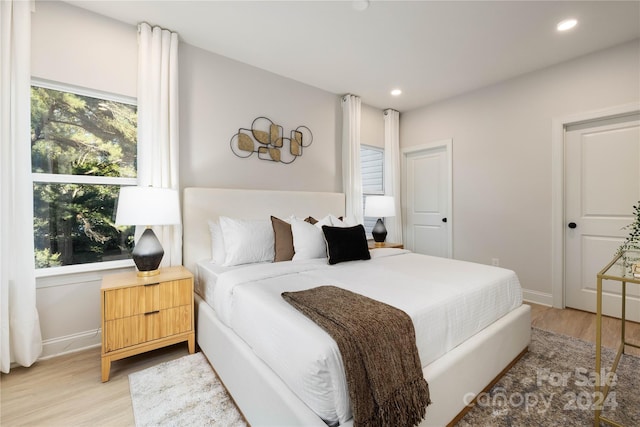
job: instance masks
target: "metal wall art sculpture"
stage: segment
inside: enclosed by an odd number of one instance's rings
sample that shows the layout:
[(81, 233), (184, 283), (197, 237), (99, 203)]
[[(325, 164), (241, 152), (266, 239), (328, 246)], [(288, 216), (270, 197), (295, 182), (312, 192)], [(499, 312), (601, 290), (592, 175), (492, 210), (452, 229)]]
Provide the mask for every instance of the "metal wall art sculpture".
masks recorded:
[(303, 152), (303, 148), (310, 146), (313, 140), (313, 136), (309, 128), (305, 126), (300, 126), (295, 129), (290, 131), (290, 137), (284, 137), (282, 126), (275, 124), (269, 119), (265, 117), (258, 117), (253, 121), (250, 129), (240, 128), (230, 141), (231, 150), (237, 156), (243, 158), (248, 158), (254, 153), (258, 153), (258, 159), (273, 161), (288, 164), (292, 163), (296, 158), (301, 156)]

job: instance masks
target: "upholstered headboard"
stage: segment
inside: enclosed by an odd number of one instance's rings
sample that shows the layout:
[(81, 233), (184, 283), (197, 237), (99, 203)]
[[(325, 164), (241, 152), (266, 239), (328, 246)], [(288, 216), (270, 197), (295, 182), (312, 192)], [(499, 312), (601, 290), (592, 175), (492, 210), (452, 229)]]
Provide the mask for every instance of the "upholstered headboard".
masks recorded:
[(183, 263), (190, 271), (195, 272), (195, 265), (197, 261), (211, 258), (211, 243), (208, 220), (216, 221), (220, 215), (240, 219), (269, 219), (271, 215), (283, 218), (293, 215), (303, 218), (310, 216), (321, 218), (328, 214), (339, 216), (344, 215), (345, 207), (344, 193), (232, 189), (191, 187), (183, 190)]

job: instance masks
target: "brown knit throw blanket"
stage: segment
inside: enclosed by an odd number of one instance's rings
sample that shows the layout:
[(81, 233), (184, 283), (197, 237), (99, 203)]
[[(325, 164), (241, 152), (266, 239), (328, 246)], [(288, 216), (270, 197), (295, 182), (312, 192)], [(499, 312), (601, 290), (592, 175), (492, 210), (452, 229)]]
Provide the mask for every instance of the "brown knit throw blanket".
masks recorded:
[(424, 378), (416, 345), (414, 326), (409, 316), (401, 310), (370, 298), (333, 286), (323, 286), (303, 291), (282, 293), (283, 298), (329, 333), (337, 343), (342, 356), (352, 409), (355, 427), (397, 427), (417, 425), (423, 418), (430, 401), (428, 385)]

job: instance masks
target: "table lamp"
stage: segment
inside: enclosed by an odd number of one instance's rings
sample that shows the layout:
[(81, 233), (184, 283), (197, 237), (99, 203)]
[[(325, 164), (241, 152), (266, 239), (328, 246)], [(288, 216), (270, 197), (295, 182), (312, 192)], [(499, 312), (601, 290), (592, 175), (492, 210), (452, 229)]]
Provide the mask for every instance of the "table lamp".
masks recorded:
[(130, 186), (132, 187), (122, 187), (119, 194), (116, 218), (116, 225), (127, 225), (146, 226), (145, 230), (135, 245), (132, 254), (132, 258), (138, 270), (138, 276), (152, 276), (160, 273), (158, 268), (164, 255), (164, 251), (160, 242), (151, 228), (154, 225), (175, 225), (181, 222), (178, 191), (166, 188)]
[(395, 206), (394, 197), (390, 196), (367, 196), (365, 202), (365, 209), (364, 216), (369, 217), (377, 217), (378, 219), (372, 231), (372, 235), (375, 242), (375, 246), (379, 247), (383, 246), (387, 235), (387, 230), (381, 218), (395, 216)]

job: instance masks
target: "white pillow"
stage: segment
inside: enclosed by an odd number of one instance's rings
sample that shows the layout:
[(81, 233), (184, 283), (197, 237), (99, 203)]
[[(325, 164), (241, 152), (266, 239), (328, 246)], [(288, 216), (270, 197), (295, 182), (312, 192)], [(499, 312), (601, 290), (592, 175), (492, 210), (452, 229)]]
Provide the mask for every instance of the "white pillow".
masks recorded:
[(341, 228), (356, 226), (354, 225), (358, 225), (356, 221), (352, 221), (348, 218), (343, 218), (343, 220), (340, 219), (333, 215), (329, 215), (329, 218), (332, 226), (337, 227), (343, 227)]
[(219, 223), (212, 221), (208, 221), (211, 238), (212, 262), (219, 264), (223, 264), (226, 258), (226, 254), (223, 236), (221, 228)]
[(233, 219), (226, 217), (220, 217), (220, 224), (223, 236), (226, 254), (224, 266), (232, 266), (242, 264), (273, 261), (275, 254), (274, 245), (275, 245), (273, 228), (270, 220), (243, 220)]
[(295, 261), (327, 257), (326, 248), (326, 244), (322, 228), (323, 225), (331, 225), (331, 221), (329, 215), (313, 225), (303, 220), (294, 217), (291, 222), (294, 248), (295, 252), (292, 260)]

